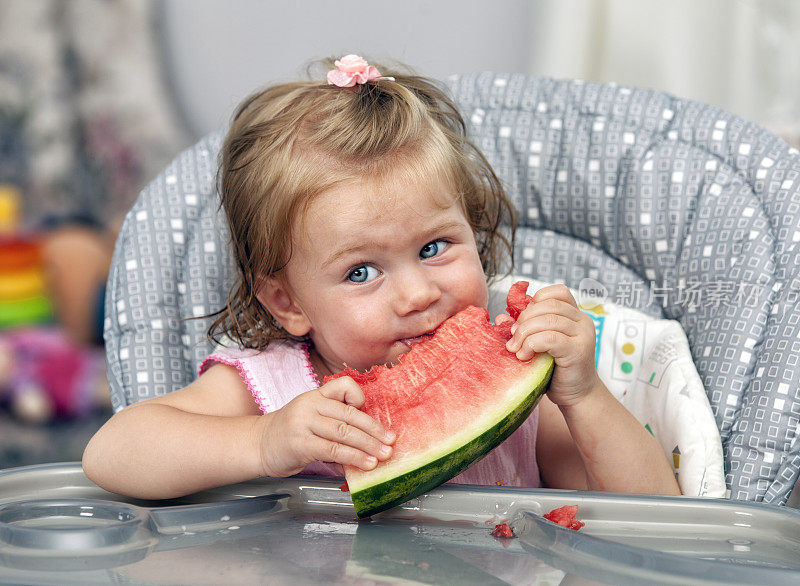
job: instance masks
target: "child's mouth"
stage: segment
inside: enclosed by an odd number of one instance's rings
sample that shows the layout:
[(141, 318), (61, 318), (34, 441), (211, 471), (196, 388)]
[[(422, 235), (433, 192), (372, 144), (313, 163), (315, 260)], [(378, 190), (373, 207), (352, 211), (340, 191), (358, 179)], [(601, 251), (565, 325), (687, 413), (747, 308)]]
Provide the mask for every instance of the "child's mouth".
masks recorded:
[(408, 338), (404, 338), (397, 341), (401, 342), (410, 348), (414, 345), (428, 340), (433, 337), (433, 332), (428, 332), (414, 337)]

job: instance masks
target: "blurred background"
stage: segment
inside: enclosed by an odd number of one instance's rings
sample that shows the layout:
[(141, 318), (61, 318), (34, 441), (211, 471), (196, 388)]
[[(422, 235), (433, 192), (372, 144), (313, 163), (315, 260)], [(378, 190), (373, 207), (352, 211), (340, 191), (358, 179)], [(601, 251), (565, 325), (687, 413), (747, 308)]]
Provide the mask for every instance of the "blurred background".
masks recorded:
[(297, 78), (312, 58), (358, 53), (377, 61), (393, 59), (406, 63), (420, 73), (442, 79), (451, 74), (486, 70), (583, 79), (654, 88), (719, 106), (764, 125), (796, 145), (800, 144), (800, 4), (791, 0), (406, 0), (402, 3), (359, 0), (284, 2), (257, 0), (0, 0), (0, 468), (38, 463), (78, 460), (87, 440), (109, 415), (101, 332), (104, 283), (119, 223), (141, 188), (179, 152), (205, 134), (225, 126), (237, 102), (266, 83)]

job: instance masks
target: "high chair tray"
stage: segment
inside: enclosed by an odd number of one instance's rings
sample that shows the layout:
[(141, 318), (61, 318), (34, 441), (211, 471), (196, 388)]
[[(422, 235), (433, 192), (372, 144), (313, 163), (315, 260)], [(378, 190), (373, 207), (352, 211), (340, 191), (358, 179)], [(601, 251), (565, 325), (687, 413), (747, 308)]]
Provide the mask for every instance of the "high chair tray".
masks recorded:
[[(737, 501), (492, 487), (445, 486), (367, 520), (357, 521), (348, 494), (340, 489), (341, 480), (313, 478), (263, 479), (216, 489), (169, 501), (140, 501), (105, 492), (87, 480), (77, 462), (0, 470), (0, 584), (244, 584), (267, 583), (317, 584), (414, 583), (437, 584), (800, 584), (800, 511)], [(578, 504), (578, 519), (586, 524), (579, 532), (564, 528), (540, 517), (556, 507)], [(493, 537), (493, 527), (507, 521), (517, 537)]]

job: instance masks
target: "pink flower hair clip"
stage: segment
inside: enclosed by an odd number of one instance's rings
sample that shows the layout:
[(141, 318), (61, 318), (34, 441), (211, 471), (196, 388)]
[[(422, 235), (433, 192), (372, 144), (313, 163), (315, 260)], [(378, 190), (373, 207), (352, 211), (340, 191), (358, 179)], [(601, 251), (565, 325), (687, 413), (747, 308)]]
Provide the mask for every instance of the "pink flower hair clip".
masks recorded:
[(340, 60), (335, 61), (336, 69), (328, 70), (327, 77), (328, 84), (335, 85), (339, 87), (352, 87), (358, 84), (365, 84), (370, 81), (382, 79), (394, 81), (394, 77), (382, 77), (379, 71), (373, 66), (369, 65), (367, 61), (358, 55), (351, 54), (345, 56)]

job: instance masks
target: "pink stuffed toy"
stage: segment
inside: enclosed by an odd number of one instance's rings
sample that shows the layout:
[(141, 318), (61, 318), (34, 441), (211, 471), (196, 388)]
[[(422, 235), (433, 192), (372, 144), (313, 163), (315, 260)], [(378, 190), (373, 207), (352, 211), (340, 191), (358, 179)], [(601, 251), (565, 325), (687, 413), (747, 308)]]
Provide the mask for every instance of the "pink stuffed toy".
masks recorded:
[(105, 377), (102, 350), (84, 347), (71, 342), (63, 332), (54, 328), (10, 329), (0, 333), (0, 394), (16, 416), (29, 422), (46, 422), (55, 418), (64, 419), (84, 415), (97, 407), (102, 394)]

